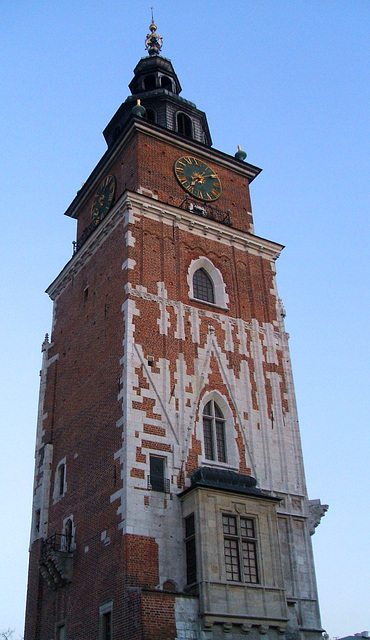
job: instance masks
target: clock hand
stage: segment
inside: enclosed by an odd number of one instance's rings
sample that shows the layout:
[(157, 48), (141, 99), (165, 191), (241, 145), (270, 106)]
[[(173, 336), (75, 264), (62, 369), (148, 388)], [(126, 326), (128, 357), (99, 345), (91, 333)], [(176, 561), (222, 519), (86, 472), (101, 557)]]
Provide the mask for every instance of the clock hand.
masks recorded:
[(201, 182), (205, 180), (203, 179), (210, 178), (217, 178), (216, 174), (213, 173), (209, 174), (206, 175), (206, 171), (201, 174), (195, 174), (195, 178), (194, 176), (193, 179), (190, 184), (193, 186), (196, 182)]

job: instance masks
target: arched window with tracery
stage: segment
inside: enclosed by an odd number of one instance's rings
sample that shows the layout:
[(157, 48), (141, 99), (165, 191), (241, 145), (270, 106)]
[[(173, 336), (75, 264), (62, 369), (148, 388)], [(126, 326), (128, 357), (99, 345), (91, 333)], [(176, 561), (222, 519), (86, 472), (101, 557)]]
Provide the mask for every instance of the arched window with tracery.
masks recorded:
[(203, 427), (204, 449), (205, 457), (206, 459), (221, 462), (227, 462), (226, 451), (225, 426), (225, 419), (218, 405), (214, 400), (210, 400), (205, 406), (203, 410)]
[(208, 274), (205, 269), (201, 268), (194, 272), (193, 279), (193, 294), (194, 298), (208, 302), (213, 303), (215, 302), (214, 290), (214, 286), (212, 280)]

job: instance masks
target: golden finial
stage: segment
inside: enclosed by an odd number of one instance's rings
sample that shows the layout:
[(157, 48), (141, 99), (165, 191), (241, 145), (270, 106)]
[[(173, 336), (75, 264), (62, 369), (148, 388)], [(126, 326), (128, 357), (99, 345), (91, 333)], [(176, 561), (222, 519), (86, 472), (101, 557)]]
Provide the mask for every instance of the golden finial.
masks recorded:
[(151, 33), (147, 34), (145, 41), (145, 46), (150, 56), (158, 55), (161, 50), (162, 46), (162, 41), (163, 41), (162, 37), (158, 34), (156, 32), (157, 27), (154, 21), (153, 11), (153, 7), (151, 7), (151, 12), (152, 20), (149, 29)]

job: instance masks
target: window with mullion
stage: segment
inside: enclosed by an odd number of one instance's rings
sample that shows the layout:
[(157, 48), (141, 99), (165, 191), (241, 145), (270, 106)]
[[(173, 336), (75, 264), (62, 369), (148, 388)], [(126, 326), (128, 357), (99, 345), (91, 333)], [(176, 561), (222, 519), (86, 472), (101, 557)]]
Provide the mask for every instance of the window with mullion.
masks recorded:
[(225, 420), (219, 408), (215, 402), (212, 400), (205, 405), (203, 412), (203, 425), (204, 447), (205, 458), (209, 460), (216, 460), (219, 462), (227, 462), (225, 432)]
[(225, 561), (226, 577), (228, 581), (243, 581), (250, 584), (259, 584), (257, 560), (257, 552), (255, 534), (255, 524), (253, 518), (247, 518), (239, 517), (227, 514), (223, 514), (222, 519), (223, 524), (224, 544)]

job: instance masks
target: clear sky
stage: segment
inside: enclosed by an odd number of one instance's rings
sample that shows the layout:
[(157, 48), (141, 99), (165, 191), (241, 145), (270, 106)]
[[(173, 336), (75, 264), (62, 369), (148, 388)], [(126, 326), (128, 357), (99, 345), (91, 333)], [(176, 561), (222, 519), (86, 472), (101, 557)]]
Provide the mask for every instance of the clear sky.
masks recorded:
[[(279, 293), (287, 310), (286, 327), (289, 332), (309, 495), (331, 505), (313, 538), (323, 625), (332, 638), (370, 629), (369, 550), (369, 315), (369, 34), (370, 2), (366, 0), (189, 0), (175, 1), (155, 0), (154, 13), (159, 32), (164, 38), (163, 55), (172, 60), (186, 96), (206, 112), (215, 148), (233, 155), (239, 143), (248, 154), (247, 160), (263, 169), (251, 187), (256, 233), (286, 246), (277, 263)], [(101, 133), (127, 94), (133, 68), (144, 53), (144, 40), (150, 21), (150, 1), (87, 0), (1, 0), (0, 5), (0, 107), (2, 240), (1, 245), (1, 439), (0, 632), (10, 626), (22, 635), (26, 584), (41, 341), (51, 328), (51, 303), (44, 291), (71, 256), (76, 223), (62, 214), (107, 147)]]

